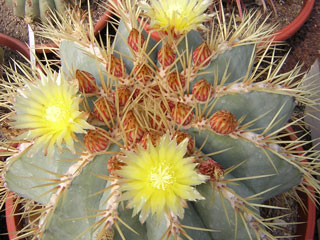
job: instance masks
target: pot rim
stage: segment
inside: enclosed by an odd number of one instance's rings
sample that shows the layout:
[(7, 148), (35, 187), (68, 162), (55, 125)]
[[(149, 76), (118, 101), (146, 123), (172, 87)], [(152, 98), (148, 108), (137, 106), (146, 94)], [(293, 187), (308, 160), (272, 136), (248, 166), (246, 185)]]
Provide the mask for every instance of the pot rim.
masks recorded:
[[(274, 33), (272, 40), (274, 42), (280, 42), (284, 41), (288, 39), (296, 33), (303, 25), (306, 22), (310, 15), (312, 11), (315, 1), (316, 0), (304, 0), (304, 3), (302, 8), (300, 12), (296, 18), (287, 25), (281, 29)], [(161, 38), (158, 33), (159, 32), (153, 31), (150, 35), (155, 40), (160, 42)], [(150, 31), (149, 25), (145, 24), (145, 31), (148, 32)]]

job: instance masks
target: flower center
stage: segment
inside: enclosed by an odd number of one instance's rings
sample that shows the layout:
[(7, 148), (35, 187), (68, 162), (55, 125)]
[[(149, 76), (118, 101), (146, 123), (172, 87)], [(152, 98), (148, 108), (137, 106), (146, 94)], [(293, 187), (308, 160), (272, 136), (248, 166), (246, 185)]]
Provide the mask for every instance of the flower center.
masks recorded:
[(172, 177), (172, 172), (169, 167), (158, 166), (158, 167), (153, 168), (150, 174), (150, 180), (154, 188), (164, 190), (166, 189), (168, 185), (172, 184), (175, 180), (173, 176)]
[(49, 106), (46, 110), (46, 118), (47, 120), (52, 122), (56, 122), (60, 120), (65, 117), (65, 113), (60, 107), (54, 106)]
[(46, 109), (45, 119), (48, 121), (52, 124), (54, 124), (50, 126), (57, 130), (66, 128), (67, 126), (72, 120), (70, 117), (70, 114), (68, 110), (61, 106), (57, 105), (50, 105), (52, 106), (48, 106)]

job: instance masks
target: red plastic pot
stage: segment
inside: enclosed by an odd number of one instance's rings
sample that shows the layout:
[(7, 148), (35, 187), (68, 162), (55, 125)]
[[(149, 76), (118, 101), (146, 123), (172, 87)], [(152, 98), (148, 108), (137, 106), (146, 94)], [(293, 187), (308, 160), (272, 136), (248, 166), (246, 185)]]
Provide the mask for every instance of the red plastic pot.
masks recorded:
[[(297, 225), (297, 231), (296, 235), (301, 236), (296, 238), (298, 240), (310, 240), (314, 239), (314, 235), (316, 215), (316, 207), (314, 201), (305, 194), (301, 194), (301, 198), (307, 208), (307, 211), (303, 210), (299, 205), (298, 214), (299, 218), (298, 218), (297, 222), (302, 223)], [(21, 222), (20, 215), (17, 215), (13, 210), (19, 211), (19, 206), (16, 207), (14, 204), (14, 199), (13, 195), (10, 195), (5, 204), (5, 210), (7, 227), (9, 238), (11, 240), (18, 238), (16, 234), (21, 228)], [(291, 134), (290, 139), (293, 141), (297, 139), (297, 137)], [(290, 127), (288, 127), (289, 131), (293, 132), (293, 129)], [(302, 150), (302, 147), (298, 147), (297, 150), (300, 151)]]

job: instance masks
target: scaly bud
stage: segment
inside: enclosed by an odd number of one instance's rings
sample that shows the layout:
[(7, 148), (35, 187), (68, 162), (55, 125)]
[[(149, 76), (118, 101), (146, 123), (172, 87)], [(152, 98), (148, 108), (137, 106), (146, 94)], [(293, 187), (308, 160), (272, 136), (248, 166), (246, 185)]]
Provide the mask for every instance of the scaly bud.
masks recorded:
[(124, 122), (123, 122), (125, 133), (126, 131), (126, 137), (129, 142), (134, 143), (140, 141), (144, 134), (144, 132), (139, 125), (132, 111), (128, 111), (124, 117)]
[(230, 133), (234, 132), (238, 125), (238, 123), (235, 116), (230, 111), (224, 110), (220, 110), (216, 112), (210, 117), (209, 122), (211, 129), (215, 132), (222, 135), (230, 134)]
[(179, 131), (177, 131), (174, 135), (176, 138), (177, 143), (180, 144), (183, 140), (187, 138), (188, 140), (186, 156), (187, 157), (191, 156), (194, 153), (195, 149), (195, 142), (193, 137), (189, 134), (185, 132)]
[(116, 110), (114, 104), (104, 97), (101, 97), (95, 101), (93, 109), (93, 113), (100, 121), (104, 121), (104, 118), (106, 121), (110, 121), (112, 117), (116, 114)]
[(196, 100), (201, 101), (199, 102), (204, 102), (208, 100), (208, 98), (210, 98), (212, 97), (213, 89), (210, 83), (204, 79), (203, 79), (195, 83), (195, 84), (192, 89), (192, 93)]
[(137, 80), (145, 84), (146, 83), (150, 81), (151, 81), (152, 77), (153, 77), (153, 73), (151, 69), (148, 65), (144, 64), (142, 65), (138, 65), (134, 67), (134, 72), (136, 80)]
[(183, 103), (178, 103), (172, 108), (171, 112), (171, 116), (175, 121), (177, 124), (185, 126), (192, 122), (193, 116), (193, 114), (192, 107)]
[(120, 160), (120, 155), (118, 154), (119, 155), (114, 155), (110, 157), (107, 163), (108, 172), (113, 176), (118, 177), (117, 173), (116, 175), (115, 172), (116, 171), (122, 169), (120, 168), (126, 165), (123, 161)]
[(162, 116), (157, 115), (155, 116), (150, 117), (150, 125), (152, 128), (157, 130), (164, 131), (166, 130), (166, 127), (165, 122), (168, 122), (169, 120), (166, 116), (160, 117)]
[(145, 41), (145, 39), (144, 37), (137, 29), (133, 28), (132, 29), (129, 34), (128, 39), (128, 43), (130, 47), (131, 47), (133, 51), (137, 53), (139, 50), (140, 49), (142, 48)]
[(79, 84), (79, 90), (80, 92), (91, 93), (95, 92), (98, 87), (97, 87), (95, 78), (94, 77), (91, 73), (81, 70), (77, 69), (76, 72), (76, 78)]
[(127, 102), (130, 97), (131, 93), (129, 89), (125, 87), (120, 87), (116, 89), (116, 92), (115, 97), (118, 97), (119, 105), (121, 107), (125, 106)]
[(96, 130), (89, 130), (84, 136), (83, 140), (86, 147), (92, 152), (99, 152), (103, 151), (107, 149), (109, 143), (109, 139), (106, 137), (108, 134), (106, 130), (99, 128), (94, 129)]
[(114, 76), (119, 78), (123, 78), (125, 74), (125, 69), (123, 61), (119, 58), (113, 55), (112, 54), (110, 58), (108, 58), (108, 61), (106, 65), (106, 69), (108, 73), (113, 75)]
[(158, 60), (162, 67), (167, 67), (174, 63), (176, 57), (175, 53), (170, 45), (167, 43), (162, 47), (158, 53)]
[(199, 67), (201, 64), (201, 67), (204, 67), (209, 64), (210, 60), (211, 51), (206, 43), (207, 42), (204, 42), (194, 50), (192, 58), (193, 60), (193, 65), (197, 67)]
[(150, 139), (150, 140), (154, 147), (159, 141), (161, 136), (159, 133), (153, 132), (145, 132), (140, 142), (141, 146), (145, 149), (147, 149), (147, 147), (149, 139)]
[(185, 86), (186, 82), (184, 76), (182, 74), (178, 74), (175, 72), (173, 72), (169, 74), (168, 78), (168, 82), (169, 86), (173, 91), (177, 91), (179, 89), (183, 89)]
[(209, 176), (210, 181), (215, 181), (223, 179), (224, 175), (224, 171), (223, 167), (213, 160), (209, 158), (205, 160), (200, 162), (200, 163), (198, 166), (199, 172), (204, 175)]

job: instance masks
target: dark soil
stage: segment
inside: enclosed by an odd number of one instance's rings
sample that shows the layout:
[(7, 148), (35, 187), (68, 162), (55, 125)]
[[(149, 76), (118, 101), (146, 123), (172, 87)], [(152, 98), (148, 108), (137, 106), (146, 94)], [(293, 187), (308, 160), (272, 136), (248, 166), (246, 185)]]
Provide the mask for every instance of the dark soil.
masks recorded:
[[(306, 71), (309, 69), (316, 59), (320, 57), (320, 1), (316, 0), (315, 5), (310, 17), (301, 29), (292, 37), (286, 41), (286, 45), (282, 47), (285, 53), (290, 49), (290, 53), (286, 62), (283, 67), (283, 71), (288, 71), (294, 68), (298, 63), (304, 63), (303, 70)], [(14, 37), (26, 42), (28, 41), (27, 32), (27, 25), (23, 21), (12, 15), (12, 11), (5, 6), (4, 0), (0, 0), (0, 32)], [(274, 0), (277, 11), (277, 19), (284, 19), (284, 22), (290, 22), (297, 15), (297, 11), (301, 8), (300, 4), (301, 0)], [(0, 233), (6, 233), (4, 213), (1, 211), (0, 218)], [(15, 59), (19, 59), (18, 55), (15, 52), (5, 49), (5, 57), (7, 60), (11, 58)], [(0, 239), (3, 240), (9, 239), (4, 235), (0, 235)], [(292, 4), (289, 8), (284, 4), (288, 2)], [(318, 239), (318, 234), (316, 230), (316, 235), (314, 239)], [(267, 6), (271, 9), (270, 5)], [(260, 3), (260, 0), (256, 1)], [(96, 17), (98, 14), (94, 14)]]

